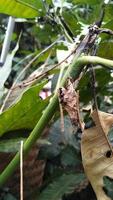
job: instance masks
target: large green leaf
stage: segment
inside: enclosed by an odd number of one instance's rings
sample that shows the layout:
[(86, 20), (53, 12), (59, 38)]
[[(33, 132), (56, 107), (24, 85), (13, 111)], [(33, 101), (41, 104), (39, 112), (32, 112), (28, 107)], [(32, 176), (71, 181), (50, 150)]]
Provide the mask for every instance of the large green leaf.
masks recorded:
[[(2, 13), (10, 15), (15, 17), (28, 18), (33, 18), (37, 16), (38, 16), (38, 9), (33, 2), (36, 2), (36, 0), (28, 1), (27, 0), (27, 4), (26, 4), (22, 2), (22, 3), (15, 0), (0, 0), (0, 13)], [(38, 1), (37, 1), (37, 5), (38, 5)], [(39, 8), (40, 10), (40, 7)]]
[(85, 177), (83, 174), (66, 174), (62, 175), (63, 176), (57, 178), (54, 182), (48, 185), (45, 190), (42, 191), (42, 192), (37, 199), (38, 200), (61, 200), (63, 195), (67, 193), (67, 194), (73, 192), (77, 185), (78, 186), (82, 181), (83, 183), (83, 181)]
[(45, 84), (46, 83), (42, 83), (32, 87), (25, 92), (22, 96), (20, 100), (14, 105), (5, 111), (0, 115), (0, 136), (1, 136), (6, 132), (13, 131), (11, 130), (26, 129), (32, 129), (40, 118), (42, 114), (42, 112), (45, 108), (47, 105), (49, 101), (49, 97), (45, 100), (41, 100), (41, 98), (39, 96), (40, 91), (43, 87)]
[(44, 2), (41, 0), (36, 1), (38, 0), (16, 0), (17, 2), (22, 3), (22, 4), (32, 8), (36, 10), (40, 13), (44, 13), (45, 11), (45, 9)]

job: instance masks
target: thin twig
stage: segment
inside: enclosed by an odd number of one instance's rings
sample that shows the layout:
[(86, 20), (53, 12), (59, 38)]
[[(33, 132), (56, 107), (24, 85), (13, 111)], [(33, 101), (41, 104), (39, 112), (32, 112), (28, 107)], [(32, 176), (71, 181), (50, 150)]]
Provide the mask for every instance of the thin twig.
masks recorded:
[(26, 64), (26, 66), (20, 73), (16, 79), (13, 86), (14, 88), (14, 86), (22, 75), (36, 60), (43, 54), (56, 44), (62, 37), (59, 38), (54, 42), (42, 51), (33, 58), (28, 64), (27, 66)]
[(103, 29), (99, 29), (100, 31), (100, 33), (105, 33), (111, 35), (113, 35), (113, 31), (109, 29), (105, 29), (107, 28)]
[(59, 105), (60, 111), (61, 123), (61, 132), (64, 133), (64, 117), (62, 104), (60, 103), (60, 99), (59, 101)]
[[(52, 70), (59, 66), (68, 59), (71, 55), (75, 53), (75, 50), (73, 50), (66, 58), (59, 63), (58, 63), (55, 65), (50, 69), (49, 69), (46, 71), (38, 75), (37, 75), (34, 77), (28, 80), (24, 81), (20, 84), (19, 84), (12, 89), (17, 89), (15, 88), (19, 87), (22, 88), (20, 87), (25, 87), (29, 85), (29, 84), (33, 84), (34, 82), (35, 81), (39, 79), (40, 78), (42, 78), (46, 75)], [(55, 92), (57, 92), (58, 86), (60, 81), (58, 81), (58, 85), (56, 87)], [(64, 68), (64, 66), (60, 69), (63, 69), (61, 71), (63, 72), (66, 66)], [(87, 71), (87, 68), (84, 70)], [(109, 69), (112, 70), (112, 68)], [(48, 66), (47, 64), (46, 66)], [(84, 71), (83, 72), (84, 74)]]
[(71, 55), (75, 53), (75, 50), (73, 50), (68, 56), (59, 63), (58, 63), (55, 65), (50, 69), (48, 69), (48, 70), (44, 72), (39, 75), (38, 75), (33, 78), (30, 79), (32, 80), (24, 81), (16, 86), (10, 89), (11, 90), (12, 90), (18, 87), (24, 87), (28, 85), (29, 83), (34, 81), (35, 80), (36, 80), (49, 72), (59, 66), (68, 59)]
[[(92, 26), (89, 27), (89, 31), (88, 33), (80, 43), (77, 47), (78, 48), (76, 48), (64, 59), (59, 63), (55, 65), (52, 69), (53, 69), (60, 65), (68, 59), (71, 55), (75, 53), (76, 55), (76, 57), (80, 57), (79, 56), (83, 51), (87, 46), (88, 48), (89, 42), (90, 44), (90, 49), (96, 39), (97, 35), (99, 34), (99, 30), (98, 27)], [(22, 87), (22, 85), (23, 83), (24, 87), (27, 82), (26, 81), (22, 83), (22, 84), (17, 86), (18, 88), (18, 86)], [(32, 58), (32, 62), (34, 62), (37, 58), (36, 56), (33, 60)], [(34, 80), (37, 80), (35, 79), (40, 77), (39, 76), (42, 76), (42, 74), (40, 75), (37, 76), (39, 77), (35, 77)], [(47, 71), (45, 72), (48, 73), (51, 69)], [(11, 91), (13, 88), (15, 87), (11, 88)], [(94, 34), (91, 33), (95, 32), (94, 33)], [(33, 79), (32, 80), (33, 82)]]
[[(0, 112), (1, 114), (9, 97), (12, 91), (15, 87), (15, 86), (20, 78), (23, 74), (35, 61), (36, 60), (43, 54), (48, 50), (54, 46), (61, 38), (62, 40), (62, 36), (59, 38), (54, 42), (42, 51), (33, 58), (26, 66), (20, 73), (17, 77), (9, 91), (5, 98), (0, 110)], [(35, 79), (36, 81), (36, 78)]]
[[(93, 46), (94, 41), (95, 41), (98, 34), (99, 34), (99, 30), (98, 27), (91, 26), (90, 28), (89, 26), (89, 31), (88, 33), (76, 48), (70, 53), (69, 54), (68, 56), (59, 63), (58, 63), (52, 67), (52, 69), (50, 69), (45, 72), (44, 73), (44, 74), (39, 74), (41, 75), (35, 76), (34, 80), (32, 77), (32, 80), (25, 81), (20, 84), (21, 85), (19, 85), (15, 87), (20, 87), (28, 85), (29, 82), (35, 80), (41, 76), (41, 78), (45, 73), (47, 73), (53, 69), (61, 65), (63, 63), (72, 55), (75, 54), (76, 56), (76, 58), (78, 58), (85, 48), (88, 47), (88, 46), (90, 42), (90, 49), (91, 47), (91, 43)], [(96, 33), (93, 35), (92, 32)]]
[(62, 78), (63, 76), (63, 74), (65, 67), (64, 65), (63, 67), (61, 67), (59, 75), (56, 86), (55, 91), (56, 92), (57, 92)]

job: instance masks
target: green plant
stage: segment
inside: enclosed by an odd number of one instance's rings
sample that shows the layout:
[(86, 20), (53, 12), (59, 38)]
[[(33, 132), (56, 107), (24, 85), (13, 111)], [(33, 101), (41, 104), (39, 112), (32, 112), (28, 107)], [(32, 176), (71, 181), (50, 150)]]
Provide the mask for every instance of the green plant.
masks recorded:
[[(54, 88), (59, 88), (66, 87), (67, 79), (78, 80), (79, 85), (75, 87), (75, 90), (78, 86), (80, 95), (80, 107), (89, 106), (89, 102), (94, 98), (95, 94), (93, 94), (91, 86), (91, 80), (89, 73), (92, 64), (94, 69), (96, 78), (94, 81), (96, 85), (96, 91), (98, 106), (100, 110), (112, 112), (112, 83), (113, 79), (112, 74), (113, 65), (112, 30), (113, 26), (112, 13), (112, 1), (105, 5), (103, 1), (94, 0), (92, 1), (77, 0), (79, 1), (58, 1), (52, 0), (42, 1), (30, 0), (15, 0), (11, 2), (7, 0), (0, 3), (0, 12), (15, 17), (17, 22), (19, 17), (18, 27), (12, 38), (12, 43), (14, 46), (21, 31), (23, 32), (19, 42), (20, 47), (15, 56), (11, 57), (12, 66), (7, 64), (7, 70), (9, 70), (7, 77), (2, 76), (2, 67), (0, 70), (3, 83), (1, 87), (1, 99), (0, 131), (1, 143), (4, 144), (4, 152), (8, 143), (8, 139), (13, 139), (13, 136), (18, 141), (25, 140), (23, 152), (25, 157), (27, 156), (32, 147), (41, 136), (48, 122), (51, 126), (56, 126), (54, 130), (60, 132), (60, 123), (56, 124), (57, 119), (60, 118), (58, 92)], [(70, 129), (62, 135), (58, 136), (53, 134), (53, 139), (49, 138), (48, 139), (50, 143), (43, 141), (44, 148), (43, 153), (43, 158), (52, 162), (55, 157), (58, 163), (53, 163), (49, 165), (51, 170), (47, 170), (45, 181), (40, 191), (39, 199), (61, 199), (68, 188), (70, 193), (74, 191), (74, 185), (70, 191), (72, 185), (77, 184), (76, 179), (81, 181), (85, 179), (73, 168), (82, 164), (72, 157), (75, 155), (80, 162), (80, 153), (79, 130), (73, 135), (73, 129), (75, 130), (70, 122), (70, 118), (68, 121)], [(2, 187), (13, 174), (20, 161), (20, 153), (18, 152), (0, 175), (0, 187)], [(93, 32), (90, 36), (85, 32), (85, 28), (99, 20), (100, 14), (103, 9), (106, 11), (103, 19), (102, 29), (97, 29), (101, 32)], [(54, 82), (53, 90), (51, 96), (44, 100), (40, 99), (40, 93), (48, 81), (47, 79), (49, 75), (53, 75), (51, 82)], [(84, 114), (84, 120), (87, 125), (91, 126), (91, 120), (87, 114)], [(92, 56), (93, 48), (90, 43), (92, 42), (92, 45), (97, 45), (96, 52), (96, 56)], [(0, 39), (1, 44), (5, 33), (3, 29)], [(2, 24), (6, 19), (6, 15), (2, 15)], [(73, 149), (64, 150), (69, 144)], [(111, 34), (102, 34), (102, 30), (108, 33), (108, 29)], [(68, 52), (71, 47), (72, 49), (72, 53)], [(65, 129), (67, 122), (63, 123)], [(46, 147), (48, 154), (44, 151)], [(68, 150), (71, 158), (69, 160)], [(6, 150), (11, 152), (10, 148)], [(49, 186), (50, 182), (54, 184)], [(15, 6), (15, 10), (11, 8)], [(26, 12), (22, 12), (24, 8)], [(84, 32), (80, 30), (84, 28)], [(85, 40), (81, 40), (84, 36)], [(52, 146), (54, 150), (50, 150)], [(70, 171), (69, 175), (66, 171)], [(59, 176), (56, 181), (57, 174)], [(54, 79), (56, 75), (58, 78)], [(51, 133), (51, 127), (49, 131)], [(14, 149), (18, 149), (18, 146)]]

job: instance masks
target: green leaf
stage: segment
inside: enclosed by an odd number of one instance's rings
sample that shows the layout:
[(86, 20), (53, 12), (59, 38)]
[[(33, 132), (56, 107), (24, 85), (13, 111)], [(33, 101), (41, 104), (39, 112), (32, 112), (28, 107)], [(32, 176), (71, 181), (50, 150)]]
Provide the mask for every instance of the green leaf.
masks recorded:
[(73, 2), (83, 4), (90, 4), (91, 5), (100, 4), (104, 2), (104, 0), (91, 0), (93, 1), (89, 0), (73, 0)]
[(71, 9), (65, 10), (67, 9), (63, 9), (63, 13), (62, 13), (64, 20), (64, 21), (69, 28), (70, 28), (71, 32), (75, 35), (80, 31), (80, 24), (79, 24), (77, 19), (73, 12), (71, 11), (69, 10)]
[(8, 193), (5, 194), (7, 195), (4, 195), (3, 199), (6, 200), (17, 200), (12, 194)]
[(99, 48), (97, 54), (99, 56), (107, 59), (111, 59), (112, 61), (113, 57), (113, 39), (112, 39), (108, 38), (110, 39), (101, 42), (99, 46)]
[[(14, 153), (20, 150), (20, 147), (21, 141), (25, 142), (27, 138), (28, 134), (25, 135), (25, 131), (21, 130), (22, 131), (18, 131), (16, 132), (15, 130), (15, 134), (16, 135), (12, 136), (12, 132), (10, 136), (8, 134), (8, 138), (6, 135), (4, 138), (4, 135), (2, 139), (1, 137), (0, 144), (0, 152), (9, 153)], [(47, 145), (47, 146), (51, 144), (50, 143), (48, 140), (44, 139), (38, 139), (37, 144), (38, 145), (41, 147)], [(22, 138), (21, 136), (22, 134)]]
[(0, 152), (10, 153), (9, 152), (11, 153), (12, 151), (13, 153), (19, 151), (20, 147), (21, 141), (25, 141), (25, 138), (18, 138), (14, 139), (10, 138), (12, 139), (2, 140), (0, 142)]
[(17, 0), (17, 2), (18, 2), (29, 7), (38, 11), (39, 13), (44, 12), (45, 12), (44, 2), (41, 0), (36, 1), (38, 0)]
[(52, 4), (52, 0), (46, 0), (47, 5), (48, 4)]
[(103, 18), (107, 21), (111, 21), (109, 20), (113, 19), (113, 4), (107, 4), (105, 7), (105, 18)]
[(5, 111), (0, 115), (0, 136), (1, 136), (6, 132), (14, 130), (23, 129), (31, 129), (35, 126), (37, 122), (40, 118), (42, 114), (42, 112), (45, 108), (47, 105), (49, 101), (49, 98), (42, 100), (41, 99), (39, 96), (39, 94), (41, 90), (45, 84), (45, 82), (42, 83), (32, 87), (25, 92), (22, 96), (20, 100), (14, 105)]
[(40, 43), (42, 43), (44, 45), (48, 45), (53, 42), (58, 38), (58, 33), (60, 33), (60, 30), (56, 24), (55, 26), (50, 24), (46, 22), (44, 26), (43, 24), (43, 27), (42, 27), (38, 25), (33, 27), (33, 30), (32, 30), (36, 38), (37, 37), (40, 41)]
[[(97, 53), (98, 56), (103, 57), (109, 59), (113, 59), (113, 36), (108, 34), (101, 34), (101, 41), (99, 45), (99, 47)], [(105, 28), (113, 30), (113, 20), (110, 20), (110, 21), (104, 24), (103, 28)]]
[(108, 22), (103, 25), (103, 28), (108, 28), (113, 30), (113, 18), (111, 21), (111, 18)]
[[(102, 28), (105, 28), (113, 30), (113, 18), (112, 20), (110, 19), (109, 21), (102, 26)], [(104, 41), (105, 39), (105, 41), (109, 39), (109, 38), (113, 38), (113, 36), (108, 34), (101, 34), (101, 40)]]
[(99, 19), (102, 8), (101, 4), (97, 4), (89, 6), (85, 6), (82, 8), (81, 9), (81, 5), (77, 4), (79, 5), (76, 7), (75, 6), (75, 11), (78, 21), (80, 21), (84, 23), (85, 24), (91, 24), (95, 22)]
[[(68, 154), (66, 158), (70, 156), (69, 154), (71, 153), (72, 148), (78, 149), (79, 147), (79, 142), (76, 138), (73, 132), (73, 128), (70, 120), (68, 116), (64, 116), (64, 134), (61, 134), (61, 119), (54, 119), (55, 121), (51, 126), (49, 132), (49, 134), (47, 138), (51, 145), (47, 146), (47, 145), (41, 149), (41, 156), (44, 158), (49, 158), (49, 159), (59, 155), (61, 153), (62, 149), (62, 145), (60, 145), (65, 139), (66, 144), (69, 144), (67, 145), (72, 146), (70, 151), (68, 151), (68, 146), (67, 148)], [(78, 161), (76, 157), (77, 157), (74, 153), (73, 151), (71, 156), (76, 158), (70, 158), (71, 161), (72, 161), (71, 159), (76, 159), (77, 163), (76, 161), (77, 165), (79, 161)], [(59, 116), (60, 115), (56, 116), (59, 117)], [(66, 151), (65, 155), (67, 153)], [(62, 155), (63, 157), (63, 154)]]
[(68, 146), (65, 147), (61, 153), (61, 162), (64, 167), (69, 166), (73, 166), (74, 167), (78, 165), (79, 163), (80, 165), (80, 161), (78, 157), (78, 156), (74, 147), (68, 145)]
[[(33, 18), (37, 16), (38, 16), (38, 10), (35, 5), (34, 7), (33, 4), (33, 3), (32, 4), (30, 0), (29, 2), (31, 3), (28, 4), (21, 3), (15, 0), (0, 0), (0, 13), (2, 13), (10, 15), (15, 17), (26, 18)], [(31, 1), (33, 2), (37, 2), (34, 0), (33, 0)]]
[(73, 192), (75, 188), (79, 184), (84, 180), (85, 176), (82, 174), (63, 174), (62, 176), (57, 178), (54, 182), (48, 185), (45, 189), (46, 190), (43, 190), (37, 199), (40, 200), (61, 200), (63, 195), (67, 193), (67, 194)]

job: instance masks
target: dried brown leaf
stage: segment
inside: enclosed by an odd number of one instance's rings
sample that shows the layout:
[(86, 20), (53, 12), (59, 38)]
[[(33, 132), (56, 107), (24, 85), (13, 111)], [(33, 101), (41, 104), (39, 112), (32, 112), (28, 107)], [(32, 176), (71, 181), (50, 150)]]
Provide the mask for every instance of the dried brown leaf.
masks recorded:
[(75, 91), (74, 87), (75, 83), (75, 82), (73, 83), (71, 79), (68, 79), (67, 84), (65, 88), (63, 87), (59, 89), (59, 95), (60, 103), (61, 103), (63, 108), (68, 114), (71, 120), (73, 126), (74, 125), (76, 127), (82, 128), (81, 129), (82, 131), (83, 127), (83, 124), (81, 122), (79, 112), (79, 93)]
[[(107, 136), (109, 131), (113, 124), (113, 115), (103, 112), (94, 110), (92, 114), (91, 115), (92, 118), (95, 123), (95, 126), (91, 128), (84, 130), (84, 132), (82, 136), (81, 147), (82, 157), (84, 169), (91, 184), (96, 194), (98, 200), (110, 200), (110, 199), (105, 193), (103, 189), (104, 185), (103, 181), (103, 177), (106, 176), (111, 177), (109, 178), (113, 179), (113, 155), (111, 149), (112, 148), (110, 144), (109, 143)], [(100, 119), (100, 123), (99, 121)]]

